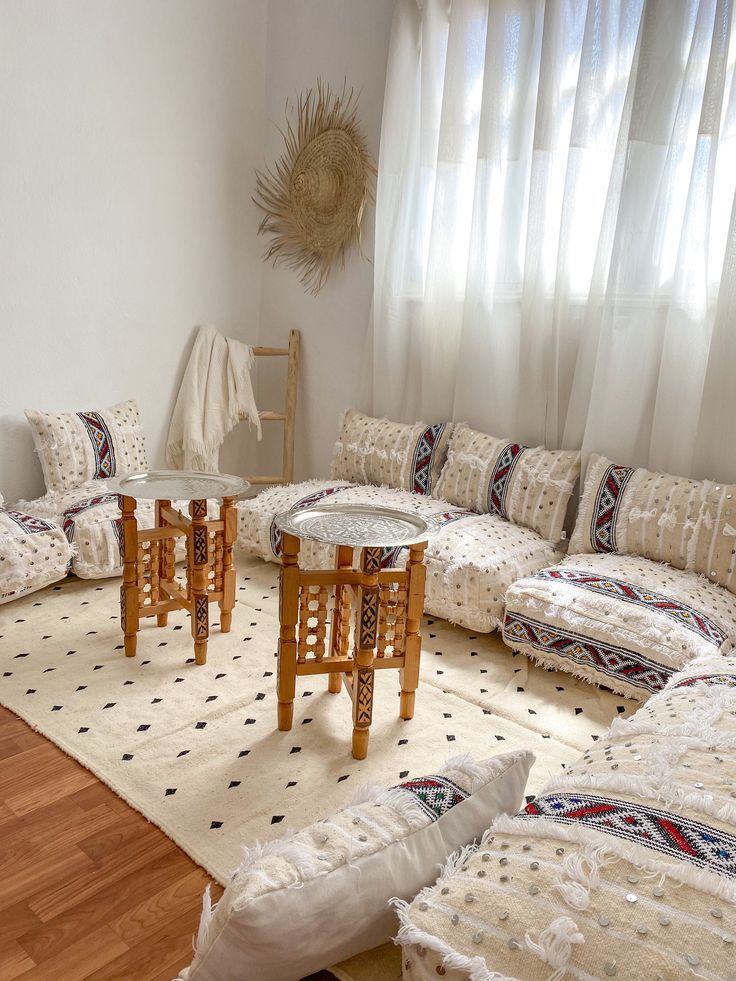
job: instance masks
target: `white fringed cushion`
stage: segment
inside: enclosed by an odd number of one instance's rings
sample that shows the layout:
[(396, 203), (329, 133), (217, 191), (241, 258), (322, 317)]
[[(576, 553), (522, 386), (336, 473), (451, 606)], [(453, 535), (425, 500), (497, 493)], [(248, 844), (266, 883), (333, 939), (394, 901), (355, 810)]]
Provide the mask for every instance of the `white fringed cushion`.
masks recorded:
[(310, 973), (391, 939), (397, 922), (387, 903), (394, 895), (408, 898), (433, 879), (448, 853), (477, 839), (494, 815), (513, 812), (521, 803), (533, 755), (522, 750), (474, 763), (466, 758), (452, 759), (434, 775), (414, 779), (389, 790), (377, 787), (365, 788), (350, 806), (282, 840), (248, 849), (213, 913), (205, 906), (194, 963), (182, 976), (189, 981), (297, 981)]
[[(22, 504), (30, 513), (57, 521), (74, 551), (71, 571), (80, 578), (97, 579), (119, 576), (122, 572), (123, 555), (122, 536), (122, 522), (118, 495), (104, 480), (87, 481), (80, 487), (61, 493), (53, 493)], [(139, 529), (145, 529), (154, 527), (154, 501), (137, 501), (136, 516)], [(175, 554), (178, 562), (185, 558), (185, 538), (177, 538)], [(210, 519), (218, 517), (217, 502), (209, 501), (207, 514)], [(173, 502), (173, 506), (188, 516), (188, 501)]]
[(340, 435), (334, 447), (331, 474), (333, 478), (359, 483), (381, 485), (427, 495), (433, 492), (445, 460), (452, 424), (440, 423), (428, 426), (423, 423), (408, 425), (368, 416), (350, 408), (344, 416)]
[(451, 503), (482, 513), (491, 513), (533, 530), (549, 541), (556, 543), (561, 540), (567, 507), (580, 470), (580, 453), (571, 451), (551, 451), (541, 447), (530, 448), (517, 443), (487, 435), (461, 424), (455, 426), (450, 441), (446, 463), (436, 487), (436, 494)]
[(420, 893), (409, 906), (399, 902), (404, 981), (447, 981), (505, 979), (617, 978), (630, 980), (704, 978), (733, 981), (736, 944), (736, 802), (733, 796), (736, 765), (736, 659), (715, 656), (697, 660), (628, 720), (616, 720), (607, 734), (545, 789), (518, 817), (497, 819), (474, 856), (447, 871), (438, 884)]
[(588, 466), (581, 503), (570, 545), (570, 551), (633, 554), (698, 573), (736, 593), (736, 486), (689, 479), (650, 471), (619, 466), (602, 456), (592, 455)]
[(56, 523), (33, 516), (14, 508), (0, 506), (0, 603), (5, 603), (25, 593), (40, 589), (65, 577), (72, 555), (72, 550), (61, 529)]
[(546, 665), (563, 670), (640, 701), (663, 688), (672, 675), (694, 658), (717, 651), (728, 636), (736, 631), (736, 596), (694, 574), (637, 557), (612, 554), (592, 555), (569, 555), (559, 565), (513, 583), (507, 591), (503, 633), (507, 645)]
[(106, 410), (94, 410), (53, 414), (26, 409), (26, 416), (32, 428), (35, 447), (41, 462), (47, 491), (56, 493), (79, 487), (89, 481), (147, 469), (145, 442), (141, 428), (137, 403), (131, 400), (116, 405)]
[[(427, 568), (425, 611), (475, 630), (489, 632), (502, 625), (505, 593), (513, 581), (560, 561), (563, 553), (535, 532), (513, 524), (495, 515), (479, 515), (432, 498), (388, 488), (352, 485), (336, 481), (313, 481), (291, 486), (270, 488), (252, 499), (238, 502), (239, 527), (238, 544), (263, 559), (273, 561), (281, 555), (281, 538), (273, 520), (276, 514), (292, 507), (305, 507), (328, 500), (397, 508), (418, 514), (430, 523), (432, 531), (425, 557)], [(328, 569), (334, 562), (334, 547), (305, 540), (300, 548), (300, 563), (306, 568)], [(385, 549), (383, 559), (385, 566), (402, 566), (406, 561), (406, 550)]]

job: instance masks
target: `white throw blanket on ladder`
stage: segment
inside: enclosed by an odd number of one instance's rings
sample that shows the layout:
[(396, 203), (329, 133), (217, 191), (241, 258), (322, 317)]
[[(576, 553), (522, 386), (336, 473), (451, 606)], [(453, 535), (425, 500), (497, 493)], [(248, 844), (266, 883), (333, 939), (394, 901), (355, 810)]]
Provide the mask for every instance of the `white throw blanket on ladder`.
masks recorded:
[(226, 436), (240, 420), (247, 419), (256, 429), (261, 439), (261, 425), (254, 397), (250, 374), (254, 358), (252, 348), (244, 343), (223, 336), (213, 326), (201, 326), (198, 332), (180, 388), (170, 425), (165, 456), (169, 465), (179, 469), (217, 472), (220, 446)]

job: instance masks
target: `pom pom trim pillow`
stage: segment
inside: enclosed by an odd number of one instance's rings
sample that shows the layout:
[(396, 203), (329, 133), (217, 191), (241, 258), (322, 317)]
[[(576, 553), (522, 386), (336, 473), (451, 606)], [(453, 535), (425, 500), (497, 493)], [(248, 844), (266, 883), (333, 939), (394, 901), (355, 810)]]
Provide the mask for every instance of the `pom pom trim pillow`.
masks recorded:
[(428, 426), (421, 422), (412, 425), (393, 422), (387, 419), (370, 417), (354, 409), (348, 409), (343, 418), (340, 435), (334, 446), (330, 477), (356, 483), (382, 485), (426, 495), (432, 494), (445, 461), (453, 424), (439, 423)]
[(447, 461), (436, 487), (435, 495), (454, 504), (482, 513), (496, 514), (518, 525), (532, 529), (554, 544), (561, 540), (568, 504), (580, 472), (580, 453), (576, 451), (553, 451), (540, 447), (533, 448), (476, 431), (463, 424), (457, 424), (454, 429), (449, 445)]
[(130, 400), (115, 405), (108, 409), (61, 413), (46, 413), (34, 410), (26, 410), (26, 416), (32, 428), (35, 448), (41, 462), (47, 491), (57, 493), (76, 488), (89, 481), (147, 469), (145, 441), (140, 425), (139, 410), (136, 401)]
[(736, 486), (702, 481), (616, 465), (603, 456), (595, 454), (590, 458), (578, 515), (569, 548), (570, 553), (614, 553), (636, 555), (700, 574), (736, 594)]
[[(409, 780), (391, 789), (369, 787), (360, 792), (352, 805), (284, 839), (246, 850), (242, 866), (236, 871), (213, 912), (206, 897), (194, 964), (180, 976), (188, 981), (294, 981), (390, 939), (396, 930), (396, 918), (387, 904), (394, 895), (409, 899), (434, 880), (449, 853), (479, 838), (494, 817), (514, 812), (521, 804), (533, 755), (519, 750), (475, 763), (464, 756), (450, 760), (436, 774)], [(284, 943), (286, 924), (294, 942)]]

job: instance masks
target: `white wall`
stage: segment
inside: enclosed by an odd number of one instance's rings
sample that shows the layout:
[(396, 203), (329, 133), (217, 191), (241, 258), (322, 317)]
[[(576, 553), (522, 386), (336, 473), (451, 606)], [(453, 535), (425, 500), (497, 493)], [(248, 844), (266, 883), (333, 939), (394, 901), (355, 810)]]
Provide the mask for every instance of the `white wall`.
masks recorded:
[[(261, 291), (261, 339), (283, 340), (289, 328), (298, 327), (302, 332), (301, 392), (296, 442), (296, 477), (326, 475), (341, 410), (358, 401), (373, 285), (373, 266), (354, 255), (344, 269), (336, 268), (317, 298), (306, 293), (291, 269), (264, 267)], [(341, 91), (345, 79), (359, 94), (359, 116), (373, 156), (377, 159), (393, 0), (271, 0), (269, 6), (268, 43), (266, 65), (266, 131), (264, 162), (271, 162), (280, 154), (282, 142), (277, 127), (283, 126), (285, 102), (315, 83), (319, 77)], [(262, 376), (258, 399), (272, 408), (281, 400), (282, 383)], [(371, 206), (364, 218), (364, 253), (372, 257), (374, 212)], [(272, 467), (274, 442), (264, 439), (260, 460), (262, 473)]]
[[(359, 112), (372, 152), (377, 155), (393, 0), (0, 0), (0, 408), (0, 491), (8, 500), (42, 494), (44, 485), (22, 409), (63, 410), (97, 408), (131, 396), (140, 400), (151, 465), (162, 466), (168, 421), (197, 323), (208, 322), (250, 343), (282, 344), (292, 326), (303, 330), (303, 359), (297, 440), (297, 477), (326, 473), (340, 411), (357, 399), (372, 292), (372, 265), (355, 257), (335, 273), (316, 299), (305, 293), (293, 271), (267, 268), (260, 259), (267, 243), (255, 235), (260, 215), (251, 201), (256, 171), (279, 155), (285, 102), (321, 78), (340, 89), (345, 78), (360, 94)], [(220, 467), (242, 473), (279, 467), (281, 429), (268, 426), (259, 449), (244, 425), (227, 439)], [(256, 384), (261, 407), (278, 407), (283, 400), (283, 361), (263, 358)], [(366, 212), (364, 251), (372, 255), (373, 208)]]
[[(258, 219), (250, 199), (253, 169), (262, 159), (267, 0), (0, 0), (0, 333), (0, 491), (9, 499), (43, 493), (43, 483), (22, 409), (69, 410), (98, 407), (132, 396), (139, 398), (153, 464), (160, 464), (170, 412), (196, 324), (210, 320), (234, 336), (256, 341), (260, 301), (260, 246), (254, 232)], [(242, 464), (243, 426), (223, 457), (223, 466)]]

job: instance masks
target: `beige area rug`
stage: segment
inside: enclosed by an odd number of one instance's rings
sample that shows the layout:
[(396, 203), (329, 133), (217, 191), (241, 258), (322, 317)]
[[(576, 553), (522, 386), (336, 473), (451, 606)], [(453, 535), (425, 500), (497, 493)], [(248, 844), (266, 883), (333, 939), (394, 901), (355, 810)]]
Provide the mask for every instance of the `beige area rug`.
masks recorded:
[[(70, 580), (0, 608), (0, 702), (75, 757), (166, 833), (217, 880), (224, 883), (239, 859), (241, 844), (277, 837), (348, 803), (359, 786), (369, 781), (389, 786), (406, 777), (430, 772), (448, 757), (467, 752), (479, 758), (516, 747), (530, 748), (538, 757), (528, 785), (531, 794), (604, 731), (614, 716), (633, 712), (635, 704), (561, 674), (545, 671), (508, 650), (497, 636), (478, 635), (429, 617), (423, 624), (422, 678), (413, 721), (398, 719), (398, 678), (394, 672), (378, 672), (368, 759), (356, 762), (350, 755), (350, 702), (346, 693), (329, 695), (324, 677), (299, 678), (293, 730), (282, 734), (276, 728), (277, 567), (242, 556), (238, 556), (239, 588), (232, 633), (224, 636), (212, 630), (207, 666), (195, 666), (186, 614), (172, 614), (165, 629), (148, 622), (139, 635), (137, 658), (125, 659), (118, 619), (118, 580), (95, 582)], [(384, 949), (364, 955), (335, 970), (344, 981), (390, 980), (399, 969), (398, 951)]]

